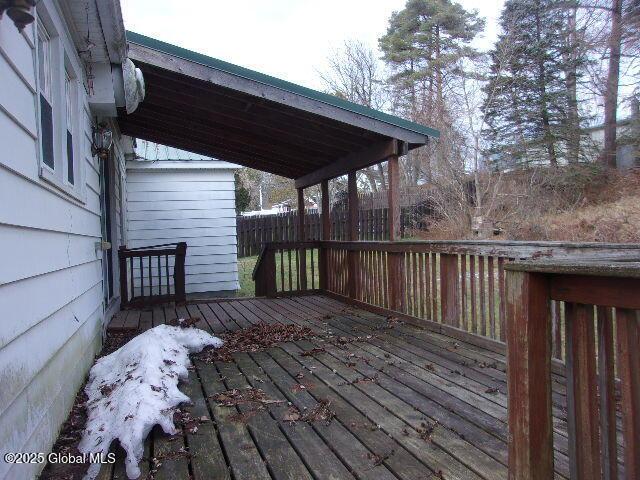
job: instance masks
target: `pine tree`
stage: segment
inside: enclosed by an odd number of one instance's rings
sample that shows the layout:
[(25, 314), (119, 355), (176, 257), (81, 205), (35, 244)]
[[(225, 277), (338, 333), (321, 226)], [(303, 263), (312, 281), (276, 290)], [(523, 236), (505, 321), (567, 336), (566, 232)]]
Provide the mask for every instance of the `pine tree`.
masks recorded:
[[(478, 52), (469, 45), (484, 26), (484, 21), (478, 17), (477, 12), (470, 12), (451, 0), (408, 0), (403, 10), (393, 13), (390, 19), (387, 32), (379, 41), (384, 60), (393, 73), (389, 81), (394, 91), (395, 107), (398, 112), (416, 121), (435, 126), (440, 129), (442, 135), (438, 145), (438, 160), (442, 162), (445, 158), (443, 145), (447, 142), (447, 129), (451, 123), (446, 107), (447, 87), (464, 73), (460, 67), (464, 60), (476, 58)], [(416, 183), (422, 175), (423, 163), (431, 160), (417, 157), (407, 165), (412, 183)]]
[(559, 14), (572, 4), (558, 0), (507, 0), (500, 21), (503, 32), (491, 54), (492, 62), (491, 77), (485, 89), (486, 99), (483, 109), (488, 126), (486, 133), (491, 146), (488, 154), (500, 168), (544, 163), (555, 165), (567, 158), (566, 140), (570, 139), (570, 147), (576, 148), (575, 130), (580, 128), (573, 88), (580, 60), (568, 34), (568, 22), (575, 17)]

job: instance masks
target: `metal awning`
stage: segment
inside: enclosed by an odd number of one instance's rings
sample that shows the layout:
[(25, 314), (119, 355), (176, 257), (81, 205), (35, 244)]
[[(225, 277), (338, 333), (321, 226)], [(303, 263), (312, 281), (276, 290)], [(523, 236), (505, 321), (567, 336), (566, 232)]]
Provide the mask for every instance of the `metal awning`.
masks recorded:
[(129, 57), (143, 72), (146, 85), (146, 97), (135, 112), (129, 115), (120, 111), (119, 122), (123, 134), (194, 152), (295, 179), (297, 187), (302, 187), (386, 160), (388, 156), (399, 154), (426, 144), (430, 137), (439, 137), (439, 132), (431, 128), (349, 102), (342, 99), (131, 32), (127, 32)]

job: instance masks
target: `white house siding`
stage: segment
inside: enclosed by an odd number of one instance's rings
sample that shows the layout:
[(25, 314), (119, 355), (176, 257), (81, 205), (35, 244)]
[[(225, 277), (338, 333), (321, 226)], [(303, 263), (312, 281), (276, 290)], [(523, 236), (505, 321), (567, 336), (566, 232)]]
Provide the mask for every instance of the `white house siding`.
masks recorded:
[[(101, 254), (96, 252), (95, 244), (101, 240), (99, 163), (90, 153), (91, 117), (85, 95), (81, 92), (79, 146), (76, 155), (81, 154), (80, 181), (82, 201), (78, 201), (39, 178), (39, 153), (35, 62), (34, 25), (28, 26), (21, 35), (5, 14), (0, 24), (0, 479), (19, 479), (34, 477), (44, 465), (7, 465), (1, 458), (6, 451), (47, 452), (53, 443), (100, 345), (104, 314)], [(45, 3), (67, 53), (80, 63), (59, 11), (50, 0)]]
[(234, 177), (232, 167), (223, 162), (212, 161), (172, 162), (127, 162), (127, 193), (128, 247), (138, 247), (187, 241), (186, 274), (186, 293), (215, 292), (237, 290), (238, 286)]

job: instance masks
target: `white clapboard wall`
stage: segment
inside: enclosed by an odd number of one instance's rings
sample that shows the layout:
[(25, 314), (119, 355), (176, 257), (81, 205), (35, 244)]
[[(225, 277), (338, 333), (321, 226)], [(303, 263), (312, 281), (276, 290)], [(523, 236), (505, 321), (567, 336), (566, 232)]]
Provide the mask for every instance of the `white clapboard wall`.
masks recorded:
[[(96, 243), (101, 241), (100, 166), (97, 158), (91, 155), (90, 144), (92, 120), (83, 87), (78, 93), (78, 107), (74, 112), (78, 168), (76, 172), (77, 191), (72, 195), (42, 178), (39, 169), (39, 150), (34, 23), (28, 26), (20, 34), (5, 13), (0, 23), (0, 442), (3, 452), (45, 452), (49, 451), (100, 346), (106, 308), (103, 292), (102, 253), (96, 250)], [(51, 30), (59, 32), (59, 42), (69, 56), (68, 60), (82, 72), (82, 65), (72, 41), (67, 35), (68, 28), (56, 8), (49, 8)], [(32, 478), (42, 468), (43, 464), (9, 465), (0, 460), (0, 478)], [(114, 210), (113, 244), (119, 243), (121, 194), (118, 181), (111, 192)], [(116, 179), (124, 172), (124, 158), (113, 160), (112, 170)], [(118, 293), (117, 274), (114, 279), (114, 292)]]
[[(194, 293), (234, 291), (239, 288), (238, 279), (234, 173), (236, 166), (222, 161), (202, 159), (192, 160), (127, 161), (127, 246), (131, 248), (178, 242), (187, 242), (186, 273), (186, 293)], [(137, 264), (134, 269), (134, 278), (138, 285), (139, 271)], [(154, 283), (157, 283), (157, 269), (153, 269)], [(169, 149), (170, 154), (176, 149)]]

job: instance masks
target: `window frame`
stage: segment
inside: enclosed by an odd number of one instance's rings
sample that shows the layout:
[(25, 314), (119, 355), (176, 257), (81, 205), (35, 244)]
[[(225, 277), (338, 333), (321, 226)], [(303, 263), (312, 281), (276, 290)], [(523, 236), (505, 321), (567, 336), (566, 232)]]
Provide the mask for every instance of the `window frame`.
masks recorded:
[[(84, 204), (86, 200), (83, 162), (85, 157), (81, 140), (83, 132), (81, 120), (84, 116), (84, 106), (81, 95), (82, 90), (80, 82), (84, 77), (79, 60), (72, 56), (76, 54), (74, 46), (70, 43), (65, 35), (66, 29), (59, 16), (53, 17), (43, 4), (39, 4), (37, 10), (35, 53), (36, 79), (39, 173), (40, 179), (77, 201)], [(45, 162), (42, 121), (41, 94), (51, 107), (53, 146), (53, 168)], [(43, 45), (47, 46), (47, 53), (43, 56), (40, 51)], [(43, 72), (49, 76), (43, 83), (41, 76)], [(69, 162), (69, 151), (72, 158), (71, 169)]]
[[(41, 162), (41, 167), (53, 172), (55, 171), (55, 143), (56, 131), (55, 113), (53, 99), (52, 45), (52, 38), (48, 30), (44, 24), (42, 18), (38, 17), (36, 31), (36, 38), (37, 88), (38, 130), (38, 137), (39, 151)], [(50, 110), (51, 122), (51, 153), (53, 165), (51, 165), (46, 161), (44, 132), (42, 126), (42, 119), (43, 113), (42, 102), (43, 98), (47, 103)]]

